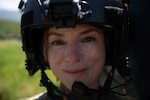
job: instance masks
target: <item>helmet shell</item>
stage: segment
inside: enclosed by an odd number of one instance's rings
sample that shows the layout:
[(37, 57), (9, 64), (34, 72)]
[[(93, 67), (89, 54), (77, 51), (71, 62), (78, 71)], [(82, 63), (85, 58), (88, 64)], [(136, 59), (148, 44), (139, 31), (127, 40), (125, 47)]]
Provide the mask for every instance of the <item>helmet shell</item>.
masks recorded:
[[(39, 3), (40, 0), (28, 0), (24, 7), (21, 22), (21, 28), (23, 29), (27, 27), (39, 26), (43, 27), (43, 25), (57, 25), (57, 21), (55, 19), (53, 14), (57, 15), (62, 14), (62, 16), (60, 15), (60, 17), (65, 17), (69, 19), (67, 16), (68, 11), (69, 13), (68, 9), (71, 8), (71, 9), (69, 10), (73, 12), (71, 17), (73, 16), (72, 20), (76, 23), (96, 23), (100, 24), (113, 25), (117, 24), (122, 23), (122, 4), (121, 0), (83, 0), (79, 0), (78, 2), (74, 2), (78, 0), (42, 0)], [(84, 14), (83, 17), (86, 16), (88, 11), (90, 12), (91, 10), (90, 16), (83, 18), (77, 18), (83, 15), (82, 14)], [(44, 3), (47, 2), (48, 2), (48, 4)], [(63, 13), (64, 14), (66, 15), (63, 16)], [(63, 7), (63, 9), (60, 8)], [(56, 7), (59, 6), (61, 7)], [(65, 12), (66, 10), (66, 14)], [(79, 13), (83, 13), (81, 14)], [(58, 17), (57, 19), (59, 19)], [(66, 6), (63, 6), (64, 5)], [(69, 5), (71, 6), (68, 6)], [(69, 17), (69, 14), (68, 15)]]

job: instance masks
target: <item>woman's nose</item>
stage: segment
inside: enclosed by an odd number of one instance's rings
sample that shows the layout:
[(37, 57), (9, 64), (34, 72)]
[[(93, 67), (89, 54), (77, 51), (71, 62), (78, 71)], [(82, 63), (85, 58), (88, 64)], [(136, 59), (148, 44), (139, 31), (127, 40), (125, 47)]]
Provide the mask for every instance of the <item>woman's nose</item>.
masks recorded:
[(67, 47), (66, 54), (66, 58), (65, 58), (67, 62), (72, 63), (73, 63), (77, 62), (81, 60), (81, 52), (80, 47), (76, 44), (74, 45), (70, 45)]

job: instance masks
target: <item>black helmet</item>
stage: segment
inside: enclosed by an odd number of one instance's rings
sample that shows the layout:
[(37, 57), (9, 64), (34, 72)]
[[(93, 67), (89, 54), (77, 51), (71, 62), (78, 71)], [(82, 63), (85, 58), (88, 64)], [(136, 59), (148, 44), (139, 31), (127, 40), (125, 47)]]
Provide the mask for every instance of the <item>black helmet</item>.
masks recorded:
[[(23, 46), (23, 50), (25, 51), (26, 55), (26, 63), (27, 67), (26, 67), (29, 72), (30, 75), (32, 75), (39, 69), (44, 69), (49, 68), (45, 62), (44, 60), (43, 51), (43, 41), (42, 39), (44, 30), (49, 27), (54, 26), (58, 28), (65, 27), (73, 27), (77, 24), (90, 24), (100, 26), (104, 28), (104, 30), (106, 29), (106, 38), (109, 37), (111, 38), (107, 39), (106, 40), (106, 44), (109, 44), (108, 48), (107, 45), (106, 48), (106, 65), (110, 65), (114, 64), (117, 68), (121, 75), (124, 77), (128, 76), (130, 71), (128, 68), (128, 19), (127, 2), (124, 1), (126, 0), (29, 0), (25, 3), (21, 0), (19, 7), (22, 11), (21, 26), (21, 31)], [(107, 34), (108, 33), (113, 33), (111, 34)]]

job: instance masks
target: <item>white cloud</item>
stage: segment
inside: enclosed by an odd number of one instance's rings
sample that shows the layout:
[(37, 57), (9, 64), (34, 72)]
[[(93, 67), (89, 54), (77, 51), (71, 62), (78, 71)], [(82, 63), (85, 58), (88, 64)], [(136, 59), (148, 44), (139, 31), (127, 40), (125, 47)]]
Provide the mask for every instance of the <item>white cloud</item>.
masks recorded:
[(1, 0), (0, 5), (0, 10), (10, 10), (17, 11), (18, 9), (18, 5), (20, 1), (21, 0)]

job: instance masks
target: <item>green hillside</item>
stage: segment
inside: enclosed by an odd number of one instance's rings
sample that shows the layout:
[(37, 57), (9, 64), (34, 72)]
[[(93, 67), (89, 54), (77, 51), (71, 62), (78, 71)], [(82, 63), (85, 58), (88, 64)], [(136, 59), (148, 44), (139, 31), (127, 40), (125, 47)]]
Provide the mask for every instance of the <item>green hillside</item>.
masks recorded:
[(0, 20), (0, 38), (4, 38), (14, 36), (18, 36), (16, 37), (20, 36), (20, 23), (18, 22), (4, 20)]

